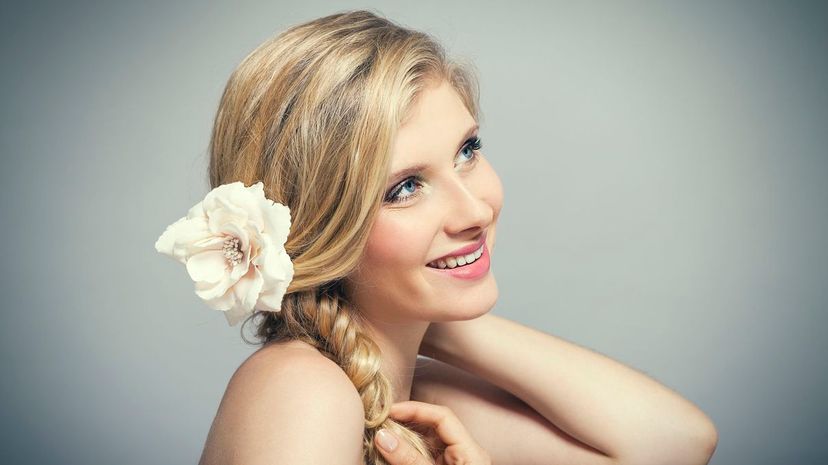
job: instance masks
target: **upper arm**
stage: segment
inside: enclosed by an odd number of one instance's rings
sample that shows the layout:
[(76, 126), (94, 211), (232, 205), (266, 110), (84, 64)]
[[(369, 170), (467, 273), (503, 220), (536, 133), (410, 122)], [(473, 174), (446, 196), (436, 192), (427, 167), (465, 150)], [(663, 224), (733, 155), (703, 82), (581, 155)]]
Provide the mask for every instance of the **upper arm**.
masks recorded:
[(342, 370), (329, 360), (294, 351), (289, 358), (264, 355), (250, 357), (233, 375), (209, 433), (200, 464), (205, 465), (331, 463), (362, 464), (362, 440), (364, 428), (364, 413), (361, 400), (355, 388)]
[(454, 412), (478, 444), (490, 454), (493, 463), (501, 465), (550, 465), (557, 464), (608, 465), (616, 463), (615, 459), (590, 446), (579, 441), (556, 427), (519, 398), (471, 373), (436, 360), (424, 359), (418, 361), (412, 388), (412, 396), (425, 402), (447, 406)]

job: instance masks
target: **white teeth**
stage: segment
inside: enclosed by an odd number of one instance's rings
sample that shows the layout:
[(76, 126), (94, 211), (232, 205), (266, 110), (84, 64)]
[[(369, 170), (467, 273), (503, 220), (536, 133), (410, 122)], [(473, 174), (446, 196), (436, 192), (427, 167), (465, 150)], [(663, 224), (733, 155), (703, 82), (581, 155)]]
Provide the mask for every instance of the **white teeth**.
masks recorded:
[(451, 257), (444, 259), (440, 259), (434, 262), (429, 263), (429, 266), (442, 269), (447, 268), (453, 268), (471, 263), (475, 261), (482, 255), (484, 244), (477, 251), (461, 256)]

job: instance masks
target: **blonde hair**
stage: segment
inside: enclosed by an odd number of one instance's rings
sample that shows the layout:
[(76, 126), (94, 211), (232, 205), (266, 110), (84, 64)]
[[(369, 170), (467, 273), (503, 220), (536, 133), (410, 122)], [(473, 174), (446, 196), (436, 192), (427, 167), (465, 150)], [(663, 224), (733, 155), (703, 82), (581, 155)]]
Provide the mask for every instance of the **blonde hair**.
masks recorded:
[(258, 317), (257, 333), (262, 343), (295, 339), (309, 343), (342, 368), (358, 390), (365, 409), (364, 458), (366, 464), (386, 464), (372, 441), (377, 430), (385, 426), (412, 445), (431, 462), (434, 449), (421, 434), (387, 417), (393, 400), (391, 382), (381, 372), (381, 354), (357, 308), (348, 302), (341, 280), (358, 266), (372, 224), (382, 204), (391, 158), (391, 143), (422, 89), (442, 80), (450, 82), (473, 117), (478, 120), (478, 83), (470, 65), (448, 60), (444, 50), (429, 34), (408, 29), (365, 9), (337, 13), (294, 26), (261, 44), (241, 61), (228, 80), (217, 111), (209, 147), (209, 180), (212, 187), (240, 180), (248, 185), (262, 180), (267, 198), (290, 207), (292, 219), (291, 231), (285, 247), (294, 264), (295, 274), (283, 301), (281, 313), (257, 312), (244, 323)]

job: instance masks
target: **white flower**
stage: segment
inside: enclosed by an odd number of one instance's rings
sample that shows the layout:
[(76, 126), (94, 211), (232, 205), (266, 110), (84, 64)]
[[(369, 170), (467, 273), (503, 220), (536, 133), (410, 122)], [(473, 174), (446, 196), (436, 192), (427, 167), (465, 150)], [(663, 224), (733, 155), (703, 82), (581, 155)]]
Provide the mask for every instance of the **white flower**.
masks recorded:
[(195, 281), (195, 293), (214, 309), (224, 311), (229, 325), (234, 325), (256, 310), (280, 312), (282, 299), (294, 275), (293, 265), (284, 247), (291, 225), (290, 209), (286, 206), (265, 198), (262, 181), (246, 188), (241, 181), (218, 186), (206, 195), (204, 199), (189, 210), (188, 214), (166, 228), (155, 244), (156, 250), (185, 264), (190, 277)]

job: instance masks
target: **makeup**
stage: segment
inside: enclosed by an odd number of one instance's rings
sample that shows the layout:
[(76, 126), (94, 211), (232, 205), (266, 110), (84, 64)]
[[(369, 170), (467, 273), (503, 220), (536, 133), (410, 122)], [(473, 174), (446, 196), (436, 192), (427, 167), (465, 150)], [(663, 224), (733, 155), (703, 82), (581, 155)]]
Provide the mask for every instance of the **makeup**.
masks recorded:
[(430, 266), (425, 266), (429, 269), (441, 274), (459, 279), (474, 280), (481, 278), (488, 274), (490, 267), (490, 260), (488, 248), (484, 241), (482, 248), (482, 253), (475, 261), (469, 264), (461, 265), (451, 268), (437, 268)]

